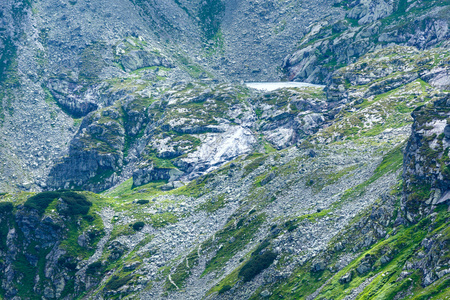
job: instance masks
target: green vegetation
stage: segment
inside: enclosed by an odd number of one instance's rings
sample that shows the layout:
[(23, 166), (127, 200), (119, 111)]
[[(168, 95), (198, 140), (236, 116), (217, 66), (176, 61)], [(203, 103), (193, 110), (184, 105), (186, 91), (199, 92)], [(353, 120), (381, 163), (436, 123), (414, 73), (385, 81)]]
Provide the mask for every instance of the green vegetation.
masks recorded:
[(173, 224), (178, 222), (178, 217), (173, 214), (169, 212), (163, 212), (165, 213), (156, 214), (151, 216), (152, 226), (156, 228), (161, 228), (170, 224)]
[(9, 202), (0, 202), (0, 214), (4, 214), (11, 213), (13, 211), (14, 207), (13, 203)]
[(231, 290), (232, 287), (229, 285), (225, 285), (219, 290), (219, 294), (221, 294), (225, 293), (230, 290)]
[[(55, 209), (67, 218), (64, 223), (64, 238), (61, 242), (61, 247), (67, 251), (67, 255), (84, 259), (92, 255), (95, 251), (95, 246), (105, 234), (103, 229), (104, 227), (101, 217), (97, 213), (105, 203), (105, 199), (92, 193), (84, 192), (78, 192), (77, 194), (86, 197), (76, 197), (74, 202), (71, 204), (74, 210), (72, 212), (68, 211), (68, 206), (64, 207), (65, 201), (61, 198), (63, 200), (61, 204), (55, 201), (49, 206), (47, 211), (52, 214)], [(78, 244), (78, 237), (83, 234), (86, 238), (87, 247), (83, 247)], [(69, 192), (70, 196), (73, 192)]]
[(140, 205), (144, 205), (149, 203), (149, 200), (139, 200), (135, 202)]
[(135, 222), (132, 226), (135, 231), (139, 231), (143, 229), (145, 225), (145, 223), (141, 221), (137, 221), (139, 222)]
[(89, 211), (92, 204), (84, 195), (74, 192), (68, 191), (56, 191), (52, 192), (43, 192), (35, 195), (31, 197), (26, 201), (24, 205), (29, 208), (38, 210), (39, 214), (43, 214), (52, 202), (58, 198), (62, 199), (67, 206), (67, 208), (61, 210), (60, 212), (67, 215), (86, 215)]
[(2, 51), (1, 55), (2, 59), (0, 62), (0, 82), (4, 82), (9, 74), (10, 76), (11, 74), (11, 68), (10, 68), (14, 61), (16, 56), (16, 49), (13, 42), (10, 38), (4, 38), (3, 41), (4, 47), (2, 47)]
[(212, 176), (211, 173), (210, 175), (206, 175), (198, 178), (197, 179), (192, 181), (188, 184), (172, 192), (175, 194), (190, 196), (197, 198), (204, 194), (206, 192), (204, 189), (205, 186), (208, 181)]
[(203, 2), (198, 14), (198, 19), (199, 17), (201, 27), (204, 33), (206, 39), (209, 40), (216, 36), (220, 29), (222, 15), (225, 8), (225, 4), (220, 0), (207, 0)]
[[(177, 266), (175, 272), (172, 273), (171, 276), (172, 281), (179, 287), (183, 286), (187, 278), (191, 275), (191, 271), (198, 263), (198, 251), (194, 249), (184, 260), (183, 258)], [(170, 290), (174, 290), (176, 289), (174, 285), (168, 280), (167, 280), (165, 285), (166, 289)]]
[(216, 239), (208, 242), (204, 248), (209, 248), (215, 245), (222, 245), (211, 260), (207, 262), (203, 275), (215, 271), (221, 270), (230, 259), (239, 251), (243, 249), (257, 231), (260, 225), (265, 221), (265, 214), (261, 214), (256, 216), (251, 215), (246, 218), (239, 219), (239, 221), (235, 220), (229, 222), (228, 224), (223, 230), (216, 234)]
[(102, 50), (106, 48), (106, 44), (99, 42), (95, 42), (84, 49), (80, 57), (81, 66), (80, 67), (80, 77), (86, 84), (90, 84), (98, 81), (98, 77), (102, 70), (106, 65), (104, 61), (101, 56)]
[(340, 200), (344, 200), (350, 199), (354, 197), (360, 196), (365, 190), (367, 186), (368, 186), (386, 174), (392, 172), (394, 172), (403, 166), (403, 154), (402, 150), (404, 146), (403, 144), (398, 146), (386, 154), (380, 164), (376, 169), (371, 177), (366, 181), (349, 190), (345, 191)]
[[(148, 164), (153, 164), (155, 168), (164, 169), (172, 169), (176, 168), (170, 159), (162, 158), (158, 157), (158, 155), (157, 151), (149, 146), (147, 146), (143, 155), (143, 156), (148, 162)], [(179, 139), (177, 140), (173, 139), (172, 142), (176, 142), (180, 140)]]
[[(133, 178), (130, 178), (111, 191), (104, 192), (104, 195), (113, 198), (119, 198), (123, 201), (128, 200), (132, 201), (141, 198), (140, 200), (149, 200), (158, 195), (163, 193), (160, 188), (163, 185), (167, 183), (167, 181), (163, 180), (154, 181), (144, 185), (135, 187), (133, 184)], [(126, 208), (131, 209), (131, 206)]]
[(47, 208), (53, 201), (61, 196), (61, 192), (42, 192), (31, 197), (25, 202), (24, 206), (31, 209), (35, 209), (40, 213), (38, 214), (43, 214)]
[(244, 168), (244, 172), (243, 177), (247, 176), (248, 175), (259, 167), (264, 164), (264, 163), (267, 158), (266, 156), (262, 156), (253, 160), (253, 161), (247, 164)]
[(244, 282), (249, 282), (257, 275), (265, 269), (271, 265), (276, 258), (277, 254), (270, 251), (267, 251), (262, 254), (257, 254), (251, 257), (251, 259), (243, 266), (239, 272), (239, 276), (243, 277)]
[(86, 197), (84, 195), (73, 192), (64, 192), (62, 193), (61, 193), (60, 197), (68, 207), (68, 209), (62, 212), (65, 214), (68, 215), (87, 215), (91, 206), (92, 206), (92, 202), (88, 201)]
[(337, 182), (342, 178), (352, 173), (356, 170), (362, 166), (361, 165), (353, 165), (343, 168), (336, 172), (335, 170), (328, 168), (324, 169), (320, 171), (316, 171), (312, 174), (308, 176), (309, 181), (305, 185), (312, 187), (314, 192), (317, 193), (321, 191), (325, 187), (333, 184)]
[(12, 210), (11, 207), (12, 204), (8, 202), (1, 202), (0, 209), (2, 210), (0, 213), (0, 250), (4, 250), (3, 251), (7, 249), (7, 237), (10, 227), (13, 223), (13, 216), (11, 213)]
[(201, 77), (199, 76), (203, 74), (209, 75), (209, 78), (213, 76), (199, 65), (195, 63), (194, 63), (189, 59), (180, 54), (176, 54), (175, 57), (182, 64), (182, 68), (192, 77), (197, 79)]
[(225, 195), (223, 194), (213, 198), (209, 201), (207, 201), (199, 206), (200, 211), (201, 210), (205, 210), (210, 213), (212, 213), (225, 206)]
[(104, 269), (104, 268), (103, 264), (99, 261), (97, 261), (87, 266), (86, 271), (86, 273), (90, 275), (94, 275), (98, 273), (101, 273)]
[(114, 275), (108, 282), (105, 287), (106, 290), (116, 290), (128, 283), (129, 281), (133, 279), (133, 275), (129, 275), (122, 277), (120, 277), (116, 275)]
[[(416, 279), (411, 282), (409, 278), (414, 278), (416, 274), (412, 274), (405, 278), (401, 279), (402, 267), (406, 261), (412, 258), (421, 247), (420, 243), (427, 234), (426, 227), (430, 224), (430, 220), (427, 218), (414, 226), (407, 228), (400, 228), (400, 231), (394, 236), (373, 246), (369, 251), (365, 252), (357, 259), (333, 277), (333, 280), (322, 290), (321, 295), (324, 297), (330, 297), (347, 294), (343, 290), (348, 291), (359, 285), (365, 280), (370, 277), (375, 276), (360, 296), (360, 299), (393, 299), (400, 291), (405, 289), (411, 284), (417, 284), (419, 287), (419, 283)], [(352, 280), (350, 284), (343, 285), (338, 282), (340, 276), (357, 267), (361, 261), (369, 256), (377, 259), (381, 257), (386, 248), (391, 250), (393, 258), (388, 264), (381, 264), (378, 260), (373, 260), (373, 265), (372, 270), (368, 273), (363, 275), (359, 275)], [(335, 299), (341, 299), (339, 296)]]

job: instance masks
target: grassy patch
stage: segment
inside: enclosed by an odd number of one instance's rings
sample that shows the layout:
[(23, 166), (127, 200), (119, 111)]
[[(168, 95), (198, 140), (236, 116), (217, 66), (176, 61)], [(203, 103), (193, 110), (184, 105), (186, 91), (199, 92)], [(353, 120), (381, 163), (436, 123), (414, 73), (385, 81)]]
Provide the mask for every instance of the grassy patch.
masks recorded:
[(86, 197), (84, 195), (73, 192), (65, 192), (61, 194), (61, 198), (67, 206), (67, 209), (63, 211), (64, 214), (69, 215), (87, 215), (92, 205), (92, 202), (88, 201)]
[(365, 190), (365, 188), (386, 174), (392, 172), (394, 172), (400, 168), (403, 164), (403, 154), (402, 150), (404, 145), (402, 144), (389, 152), (384, 156), (382, 161), (375, 171), (373, 175), (366, 181), (349, 190), (345, 191), (341, 199), (344, 200), (350, 199), (358, 196), (362, 194)]
[(133, 275), (129, 275), (122, 277), (116, 276), (118, 275), (114, 275), (107, 283), (105, 286), (105, 290), (116, 290), (128, 283), (132, 278), (133, 280)]
[(216, 236), (216, 240), (211, 242), (214, 246), (223, 245), (217, 251), (215, 255), (211, 260), (207, 262), (203, 275), (215, 271), (222, 269), (229, 260), (239, 251), (241, 251), (250, 240), (256, 232), (265, 219), (265, 215), (262, 214), (254, 217), (250, 216), (246, 219), (240, 219), (234, 226), (234, 222), (230, 223), (221, 231)]
[(215, 37), (219, 33), (221, 22), (221, 17), (225, 9), (225, 4), (220, 0), (205, 0), (200, 8), (197, 16), (201, 27), (204, 33), (206, 39), (209, 40)]
[(135, 222), (132, 226), (135, 231), (139, 231), (142, 230), (145, 225), (145, 223), (141, 221), (137, 221), (139, 222)]
[(0, 214), (4, 214), (11, 213), (13, 211), (14, 207), (13, 203), (9, 202), (0, 202)]
[[(197, 250), (194, 250), (185, 258), (180, 262), (176, 268), (175, 272), (172, 273), (171, 276), (172, 281), (179, 287), (183, 286), (187, 278), (190, 276), (192, 268), (198, 263), (198, 254)], [(166, 283), (165, 284), (166, 289), (170, 290), (174, 290), (176, 289), (174, 285), (167, 279)]]
[(200, 211), (201, 210), (204, 210), (210, 213), (212, 213), (225, 206), (225, 195), (223, 194), (221, 195), (220, 195), (211, 199), (212, 200), (207, 201), (199, 206)]
[[(393, 299), (399, 290), (398, 288), (403, 289), (405, 280), (401, 281), (396, 281), (401, 272), (404, 264), (415, 252), (420, 247), (420, 243), (427, 233), (424, 229), (429, 220), (423, 220), (422, 222), (409, 228), (400, 228), (400, 232), (388, 239), (380, 242), (351, 263), (345, 268), (334, 276), (332, 281), (322, 290), (321, 297), (333, 297), (336, 299), (340, 299), (347, 294), (352, 289), (360, 285), (368, 278), (374, 276), (373, 280), (370, 283), (359, 296), (359, 299)], [(378, 259), (383, 251), (387, 247), (392, 249), (392, 260), (388, 263), (383, 265), (375, 260), (369, 273), (362, 275), (357, 274), (353, 280), (348, 284), (343, 285), (339, 282), (339, 278), (346, 273), (354, 269), (359, 265), (361, 261), (369, 256)]]
[(156, 228), (161, 228), (167, 225), (176, 223), (178, 222), (178, 218), (173, 214), (169, 212), (163, 212), (165, 213), (157, 214), (151, 216), (152, 226)]
[(263, 156), (255, 159), (244, 167), (244, 172), (243, 177), (247, 176), (248, 175), (262, 165), (263, 165), (267, 157), (265, 156)]

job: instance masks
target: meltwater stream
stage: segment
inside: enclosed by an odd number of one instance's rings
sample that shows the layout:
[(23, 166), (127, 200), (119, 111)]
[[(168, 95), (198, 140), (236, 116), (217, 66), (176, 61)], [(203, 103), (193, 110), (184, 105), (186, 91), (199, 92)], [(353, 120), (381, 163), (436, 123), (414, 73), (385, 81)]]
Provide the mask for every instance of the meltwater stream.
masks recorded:
[(244, 84), (247, 86), (247, 87), (263, 91), (273, 91), (277, 89), (284, 88), (300, 88), (311, 87), (322, 88), (326, 87), (323, 85), (319, 85), (301, 82), (249, 82)]

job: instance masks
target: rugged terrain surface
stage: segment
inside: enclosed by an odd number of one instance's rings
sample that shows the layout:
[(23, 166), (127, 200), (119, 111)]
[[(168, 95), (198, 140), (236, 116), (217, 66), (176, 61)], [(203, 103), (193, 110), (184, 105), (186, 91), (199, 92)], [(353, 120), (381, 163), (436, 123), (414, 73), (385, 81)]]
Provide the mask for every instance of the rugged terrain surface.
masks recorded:
[[(0, 169), (0, 299), (432, 299), (450, 298), (449, 195), (450, 177), (450, 63), (448, 1), (326, 1), (320, 4), (307, 1), (58, 1), (8, 1), (0, 3), (1, 153), (3, 159)], [(277, 80), (281, 78), (325, 84), (266, 92), (248, 88), (242, 81)]]

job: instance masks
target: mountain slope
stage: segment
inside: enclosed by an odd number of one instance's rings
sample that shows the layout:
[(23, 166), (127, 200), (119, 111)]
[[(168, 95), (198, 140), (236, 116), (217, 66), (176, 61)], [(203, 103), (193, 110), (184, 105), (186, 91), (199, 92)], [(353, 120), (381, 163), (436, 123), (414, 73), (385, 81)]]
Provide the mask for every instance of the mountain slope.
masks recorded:
[[(0, 235), (0, 299), (445, 299), (449, 297), (449, 130), (450, 56), (448, 38), (448, 1), (263, 1), (185, 1), (135, 0), (131, 1), (38, 0), (0, 2), (0, 98), (1, 102)], [(250, 88), (241, 81), (277, 80), (284, 78), (327, 84), (263, 91)]]
[[(256, 121), (255, 152), (243, 155), (181, 187), (167, 185), (167, 178), (136, 186), (137, 175), (102, 195), (85, 192), (46, 192), (31, 197), (25, 193), (2, 195), (2, 282), (4, 298), (43, 296), (47, 298), (95, 298), (246, 299), (251, 298), (332, 299), (441, 299), (448, 294), (448, 205), (445, 197), (437, 199), (437, 194), (445, 195), (445, 181), (446, 147), (445, 126), (438, 125), (446, 120), (448, 94), (417, 77), (416, 63), (437, 52), (445, 56), (445, 49), (418, 51), (411, 48), (392, 47), (364, 57), (358, 62), (338, 71), (348, 80), (343, 100), (326, 104), (323, 94), (311, 88), (247, 94), (247, 102), (235, 102), (256, 112)], [(118, 118), (125, 108), (113, 107), (92, 114), (81, 128), (95, 128), (109, 123), (126, 128), (126, 118)], [(271, 146), (272, 127), (290, 129), (304, 136), (278, 150)], [(205, 88), (192, 86), (172, 93), (169, 103), (197, 103)], [(420, 160), (428, 167), (439, 161), (441, 167), (434, 171), (439, 180), (418, 180), (422, 170), (408, 168), (411, 160)], [(220, 86), (207, 92), (215, 94), (215, 102), (206, 101), (211, 109), (220, 105), (220, 95), (233, 95), (234, 91), (244, 91), (242, 87)], [(401, 78), (392, 71), (380, 72), (387, 58), (405, 63)], [(306, 131), (307, 115), (322, 114), (322, 122)], [(384, 89), (371, 89), (371, 85), (389, 82), (393, 73), (402, 85), (384, 85)], [(350, 80), (356, 73), (361, 80), (370, 74), (369, 83)], [(411, 111), (416, 119), (410, 135)], [(179, 128), (193, 128), (190, 121)], [(434, 153), (422, 145), (434, 145)], [(373, 78), (374, 70), (379, 70), (379, 76)], [(240, 126), (238, 121), (227, 126)], [(225, 103), (232, 105), (231, 96)], [(163, 117), (170, 119), (170, 112)]]

